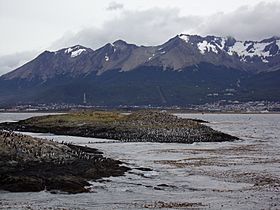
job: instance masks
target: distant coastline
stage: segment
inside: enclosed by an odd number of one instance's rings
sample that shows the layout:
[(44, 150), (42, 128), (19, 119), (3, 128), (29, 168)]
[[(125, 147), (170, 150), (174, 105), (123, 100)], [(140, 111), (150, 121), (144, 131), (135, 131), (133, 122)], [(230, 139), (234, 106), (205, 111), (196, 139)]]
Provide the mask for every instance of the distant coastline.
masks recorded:
[[(237, 111), (196, 111), (185, 109), (165, 109), (153, 108), (149, 108), (148, 110), (165, 111), (169, 113), (176, 114), (174, 113), (193, 114), (280, 114), (280, 111), (271, 111), (265, 112), (267, 111), (261, 112), (263, 111), (241, 111), (243, 110)], [(129, 112), (127, 113), (137, 110), (145, 110), (147, 109), (116, 109), (112, 108), (104, 109), (96, 109), (92, 108), (94, 109), (85, 109), (65, 110), (36, 110), (32, 111), (20, 110), (15, 111), (7, 110), (0, 110), (0, 113), (33, 113), (60, 114), (71, 112), (76, 112), (85, 110), (94, 111), (103, 111), (101, 110), (108, 111), (114, 111), (125, 112), (123, 113)]]

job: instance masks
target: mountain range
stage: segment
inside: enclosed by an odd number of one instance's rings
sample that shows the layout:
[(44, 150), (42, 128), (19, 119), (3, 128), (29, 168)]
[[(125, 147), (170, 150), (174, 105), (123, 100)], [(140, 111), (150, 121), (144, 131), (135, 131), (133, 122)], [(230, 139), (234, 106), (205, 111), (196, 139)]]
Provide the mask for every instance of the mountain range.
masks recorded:
[(20, 67), (0, 77), (0, 105), (48, 103), (70, 103), (77, 104), (82, 103), (84, 94), (86, 94), (88, 103), (94, 105), (116, 106), (121, 105), (161, 105), (168, 106), (177, 105), (198, 104), (220, 100), (229, 101), (237, 100), (242, 101), (260, 100), (279, 101), (280, 97), (280, 37), (273, 37), (259, 41), (238, 41), (232, 37), (202, 36), (181, 34), (172, 38), (163, 44), (156, 46), (138, 46), (134, 44), (129, 44), (121, 39), (95, 50), (78, 45), (52, 52), (46, 50), (34, 59)]

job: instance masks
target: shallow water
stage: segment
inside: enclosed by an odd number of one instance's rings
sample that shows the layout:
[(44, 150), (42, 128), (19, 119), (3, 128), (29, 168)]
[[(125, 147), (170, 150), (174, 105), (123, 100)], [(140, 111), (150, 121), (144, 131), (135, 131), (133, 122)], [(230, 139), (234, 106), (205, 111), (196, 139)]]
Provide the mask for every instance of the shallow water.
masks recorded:
[(58, 113), (1, 113), (0, 111), (0, 123), (3, 122), (15, 122), (17, 121), (26, 119), (30, 117), (40, 116), (47, 115), (53, 115)]
[[(232, 142), (183, 144), (151, 143), (118, 143), (108, 140), (89, 138), (28, 133), (30, 135), (59, 141), (70, 142), (100, 149), (107, 156), (123, 161), (134, 170), (121, 177), (111, 177), (98, 182), (92, 182), (92, 193), (79, 194), (75, 195), (59, 194), (54, 195), (47, 192), (31, 193), (18, 193), (0, 192), (1, 203), (0, 208), (23, 209), (43, 209), (50, 208), (57, 209), (61, 208), (72, 209), (142, 209), (149, 206), (153, 206), (156, 201), (184, 203), (195, 203), (191, 208), (230, 209), (280, 209), (280, 114), (176, 114), (185, 118), (196, 118), (210, 121), (208, 125), (217, 130), (237, 136), (242, 140)], [(22, 119), (23, 115), (11, 114), (2, 114), (0, 116), (0, 121), (13, 121)], [(153, 171), (140, 171), (139, 167), (151, 168)], [(24, 117), (29, 117), (27, 113)]]

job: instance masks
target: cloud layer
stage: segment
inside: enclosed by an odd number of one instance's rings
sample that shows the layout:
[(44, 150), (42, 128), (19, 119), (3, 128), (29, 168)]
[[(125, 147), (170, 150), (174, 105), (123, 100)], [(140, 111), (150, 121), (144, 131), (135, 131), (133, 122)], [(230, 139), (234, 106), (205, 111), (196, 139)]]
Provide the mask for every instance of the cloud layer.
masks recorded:
[(241, 7), (233, 12), (226, 14), (221, 13), (215, 14), (211, 16), (206, 19), (197, 27), (197, 31), (203, 34), (212, 34), (216, 35), (223, 36), (229, 35), (237, 38), (243, 40), (258, 40), (270, 37), (275, 35), (278, 36), (280, 35), (280, 2), (276, 2), (268, 3), (262, 2), (254, 6), (245, 6)]
[[(179, 8), (153, 8), (146, 10), (128, 10), (124, 9), (124, 5), (114, 2), (109, 3), (107, 9), (108, 15), (118, 12), (119, 14), (116, 18), (105, 21), (102, 27), (89, 26), (77, 32), (67, 33), (51, 45), (49, 49), (54, 50), (78, 44), (95, 49), (100, 47), (109, 42), (114, 42), (115, 40), (122, 39), (128, 42), (140, 45), (157, 45), (163, 43), (175, 35), (182, 33), (196, 34), (205, 35), (232, 36), (238, 39), (245, 40), (258, 40), (270, 37), (275, 35), (280, 36), (280, 1), (274, 2), (264, 2), (251, 6), (243, 6), (230, 13), (218, 13), (207, 16), (197, 16), (186, 14), (181, 14)], [(25, 53), (18, 53), (14, 55), (4, 56), (0, 58), (0, 75), (13, 69), (33, 57), (35, 53), (27, 52)]]
[[(243, 6), (230, 13), (219, 13), (208, 16), (196, 16), (180, 14), (180, 10), (176, 8), (154, 8), (142, 11), (131, 11), (123, 10), (119, 17), (104, 23), (103, 27), (99, 28), (93, 27), (86, 28), (74, 34), (67, 34), (53, 44), (52, 47), (57, 48), (79, 44), (87, 46), (95, 49), (109, 42), (112, 42), (118, 39), (123, 39), (129, 42), (141, 45), (152, 45), (161, 44), (177, 34), (184, 33), (205, 35), (232, 36), (238, 39), (245, 40), (258, 40), (270, 37), (276, 35), (280, 35), (280, 2), (267, 3), (263, 2), (253, 6)], [(111, 2), (111, 7), (115, 8), (119, 7)]]
[(38, 53), (39, 52), (29, 51), (28, 52), (24, 52), (18, 53), (2, 56), (0, 58), (0, 75), (4, 74), (22, 65), (28, 61), (34, 58)]
[(152, 9), (141, 11), (123, 11), (119, 18), (105, 22), (102, 28), (91, 27), (83, 29), (75, 34), (67, 34), (53, 44), (53, 48), (59, 48), (79, 44), (87, 46), (95, 49), (107, 43), (120, 39), (126, 40), (127, 42), (134, 43), (141, 45), (154, 45), (162, 43), (173, 36), (181, 32), (186, 28), (194, 28), (202, 19), (196, 16), (179, 16), (179, 9), (174, 8), (168, 9), (152, 8)]
[(107, 6), (107, 10), (118, 10), (123, 8), (124, 7), (123, 4), (122, 4), (115, 2), (110, 2), (108, 8)]

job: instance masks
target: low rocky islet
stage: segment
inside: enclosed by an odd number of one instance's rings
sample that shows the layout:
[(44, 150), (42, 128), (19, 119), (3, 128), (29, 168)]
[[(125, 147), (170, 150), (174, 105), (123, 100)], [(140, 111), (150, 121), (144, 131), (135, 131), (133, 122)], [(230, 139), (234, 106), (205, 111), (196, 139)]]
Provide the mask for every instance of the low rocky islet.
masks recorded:
[(4, 123), (0, 124), (0, 128), (11, 130), (32, 132), (47, 133), (48, 132), (59, 135), (68, 135), (118, 140), (122, 142), (150, 142), (173, 143), (215, 142), (230, 141), (238, 140), (238, 138), (215, 130), (196, 120), (188, 119), (183, 119), (167, 113), (146, 110), (131, 113), (127, 115), (116, 112), (107, 112), (103, 111), (95, 112), (81, 112), (58, 115), (35, 117), (14, 123)]

